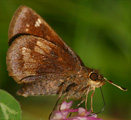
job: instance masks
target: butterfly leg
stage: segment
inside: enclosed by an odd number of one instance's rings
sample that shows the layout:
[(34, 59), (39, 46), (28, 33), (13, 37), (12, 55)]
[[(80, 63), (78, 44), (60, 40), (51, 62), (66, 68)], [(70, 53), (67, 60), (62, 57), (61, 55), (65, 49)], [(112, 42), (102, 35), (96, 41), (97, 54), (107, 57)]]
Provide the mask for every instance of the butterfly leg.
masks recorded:
[(86, 93), (85, 105), (86, 111), (87, 109), (87, 102), (89, 90), (89, 88)]
[[(78, 108), (85, 100), (86, 99), (82, 97), (81, 99), (83, 100), (79, 103), (77, 105), (75, 108)], [(73, 114), (71, 113), (68, 115), (71, 116)]]
[(80, 103), (78, 104), (77, 104), (76, 108), (78, 108), (85, 100), (86, 99), (82, 97), (81, 99), (82, 99)]
[(58, 96), (57, 101), (52, 111), (49, 116), (49, 120), (50, 120), (50, 118), (53, 112), (56, 108), (60, 99), (62, 98), (60, 96), (59, 98)]
[(95, 91), (95, 90), (94, 88), (91, 96), (91, 110), (93, 113), (93, 105), (92, 107), (93, 103), (93, 98)]
[(64, 86), (63, 82), (60, 86), (60, 88), (58, 92), (58, 97), (54, 107), (52, 111), (49, 116), (49, 120), (50, 120), (50, 118), (53, 112), (56, 108), (61, 98), (64, 87)]
[[(86, 99), (82, 97), (80, 99), (82, 99), (82, 101), (77, 106), (76, 108), (79, 107), (85, 101), (85, 107), (87, 109), (87, 99), (88, 99), (88, 94), (90, 90), (89, 88), (90, 86), (86, 86), (86, 87), (82, 88), (83, 86), (78, 89), (77, 90), (73, 95), (80, 91), (81, 93), (83, 92), (84, 93), (85, 90), (86, 90), (85, 96), (86, 95)], [(86, 90), (87, 89), (87, 90)]]

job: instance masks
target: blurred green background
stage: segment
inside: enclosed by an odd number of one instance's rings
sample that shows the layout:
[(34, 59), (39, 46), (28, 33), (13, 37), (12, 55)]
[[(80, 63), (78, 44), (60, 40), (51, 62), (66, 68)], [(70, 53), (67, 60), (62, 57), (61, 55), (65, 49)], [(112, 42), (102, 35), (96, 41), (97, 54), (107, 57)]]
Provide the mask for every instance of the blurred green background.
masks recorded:
[[(6, 68), (6, 54), (8, 47), (8, 27), (12, 17), (16, 9), (21, 5), (27, 5), (33, 9), (44, 18), (47, 22), (58, 34), (82, 59), (86, 66), (97, 69), (100, 69), (101, 73), (107, 78), (111, 80), (115, 83), (122, 86), (128, 88), (128, 92), (124, 92), (109, 84), (105, 84), (102, 88), (106, 103), (106, 107), (104, 111), (97, 116), (106, 120), (127, 120), (131, 119), (131, 94), (130, 90), (131, 86), (131, 0), (67, 0), (0, 0), (0, 89), (4, 89), (13, 95), (20, 102), (22, 110), (22, 114), (23, 120), (47, 120), (48, 116), (52, 110), (57, 98), (57, 96), (28, 97), (26, 98), (16, 95), (16, 92), (20, 86), (10, 77), (8, 75)], [(99, 89), (96, 89), (96, 92), (94, 96), (94, 110), (99, 111), (103, 106), (101, 94)], [(74, 105), (80, 101), (75, 101)]]

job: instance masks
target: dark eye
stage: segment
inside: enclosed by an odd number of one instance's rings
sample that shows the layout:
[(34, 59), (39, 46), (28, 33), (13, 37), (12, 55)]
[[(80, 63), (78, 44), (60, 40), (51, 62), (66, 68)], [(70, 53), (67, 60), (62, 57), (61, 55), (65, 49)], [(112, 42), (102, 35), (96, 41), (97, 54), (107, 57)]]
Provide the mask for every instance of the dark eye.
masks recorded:
[(90, 78), (91, 79), (95, 81), (98, 80), (98, 74), (96, 73), (91, 73)]

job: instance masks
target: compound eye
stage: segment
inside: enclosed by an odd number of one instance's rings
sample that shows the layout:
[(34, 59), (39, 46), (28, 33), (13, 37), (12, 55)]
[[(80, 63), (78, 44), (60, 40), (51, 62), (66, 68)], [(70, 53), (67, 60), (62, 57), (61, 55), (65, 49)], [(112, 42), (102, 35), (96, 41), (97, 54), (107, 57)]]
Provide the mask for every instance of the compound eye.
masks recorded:
[(91, 73), (90, 78), (91, 79), (94, 81), (98, 80), (98, 74), (96, 73)]

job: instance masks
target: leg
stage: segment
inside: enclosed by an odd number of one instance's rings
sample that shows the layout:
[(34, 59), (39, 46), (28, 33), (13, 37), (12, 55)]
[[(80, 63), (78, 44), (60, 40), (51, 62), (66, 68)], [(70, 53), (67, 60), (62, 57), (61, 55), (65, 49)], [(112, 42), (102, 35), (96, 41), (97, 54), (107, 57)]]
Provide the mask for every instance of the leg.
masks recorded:
[(95, 89), (94, 89), (91, 96), (91, 110), (93, 113), (93, 106), (92, 108), (93, 102), (93, 96), (95, 92)]
[(50, 120), (50, 118), (53, 112), (56, 108), (61, 98), (64, 86), (63, 87), (63, 83), (60, 87), (58, 94), (58, 97), (55, 105), (52, 111), (49, 116), (49, 120)]
[[(84, 98), (80, 98), (83, 100), (78, 104), (77, 105), (75, 108), (77, 108), (86, 100)], [(71, 116), (73, 114), (71, 113), (68, 115)]]
[(87, 102), (89, 90), (89, 88), (86, 93), (85, 107), (87, 111)]
[(61, 97), (58, 97), (57, 101), (52, 111), (49, 116), (49, 120), (50, 120), (50, 118), (53, 112), (56, 108)]
[(87, 105), (88, 93), (86, 96), (85, 105), (86, 111), (88, 109), (87, 106)]
[(77, 104), (76, 108), (78, 108), (85, 100), (85, 98), (80, 98), (83, 100), (78, 104)]

